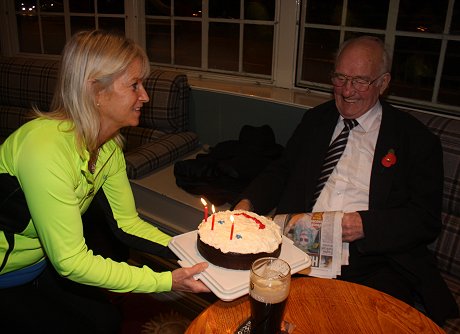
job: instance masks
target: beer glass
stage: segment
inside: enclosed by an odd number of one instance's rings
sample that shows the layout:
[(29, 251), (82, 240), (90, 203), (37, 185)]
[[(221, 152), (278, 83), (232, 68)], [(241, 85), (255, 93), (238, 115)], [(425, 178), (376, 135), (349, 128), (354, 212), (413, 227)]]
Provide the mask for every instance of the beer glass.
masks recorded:
[(281, 326), (285, 307), (290, 287), (291, 273), (291, 269), (288, 263), (282, 259), (270, 257), (265, 257), (254, 261), (251, 267), (250, 274), (250, 287), (251, 323), (251, 334), (277, 334), (281, 332)]

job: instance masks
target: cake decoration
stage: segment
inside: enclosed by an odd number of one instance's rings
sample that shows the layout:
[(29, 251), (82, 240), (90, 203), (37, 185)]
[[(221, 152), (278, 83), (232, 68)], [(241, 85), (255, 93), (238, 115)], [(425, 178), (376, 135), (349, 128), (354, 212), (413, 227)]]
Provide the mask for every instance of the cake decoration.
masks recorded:
[(254, 217), (249, 215), (249, 214), (242, 212), (244, 213), (238, 213), (234, 215), (241, 215), (245, 216), (245, 217), (255, 221), (258, 225), (259, 223), (259, 229), (264, 229), (265, 227), (265, 226), (261, 221)]
[[(211, 219), (203, 219), (198, 227), (197, 244), (198, 251), (205, 259), (214, 264), (223, 267), (233, 269), (242, 269), (247, 270), (255, 259), (265, 256), (280, 256), (282, 241), (282, 236), (280, 227), (270, 219), (260, 216), (255, 213), (242, 210), (231, 211), (230, 210), (213, 213)], [(213, 229), (212, 224), (213, 220), (217, 222)]]

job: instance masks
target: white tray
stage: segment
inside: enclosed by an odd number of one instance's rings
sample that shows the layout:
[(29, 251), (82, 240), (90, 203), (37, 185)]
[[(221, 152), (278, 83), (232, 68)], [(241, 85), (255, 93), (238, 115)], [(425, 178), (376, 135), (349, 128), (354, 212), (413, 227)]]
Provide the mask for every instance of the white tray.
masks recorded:
[[(195, 277), (201, 280), (216, 296), (225, 301), (230, 301), (249, 293), (249, 270), (235, 270), (222, 268), (209, 263), (209, 267), (203, 272)], [(197, 230), (173, 237), (169, 244), (170, 249), (179, 257), (178, 263), (183, 267), (190, 266), (200, 262), (207, 262), (198, 251), (196, 246), (197, 236)], [(293, 274), (307, 268), (311, 265), (311, 259), (305, 252), (296, 247), (290, 239), (283, 237), (283, 241), (281, 253), (279, 257), (288, 262), (291, 267), (291, 273)]]

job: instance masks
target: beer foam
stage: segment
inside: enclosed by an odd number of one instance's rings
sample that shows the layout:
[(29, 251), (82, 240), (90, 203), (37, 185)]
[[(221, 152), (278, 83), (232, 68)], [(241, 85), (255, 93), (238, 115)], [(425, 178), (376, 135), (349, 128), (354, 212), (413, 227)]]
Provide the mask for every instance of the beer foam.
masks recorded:
[(250, 290), (250, 295), (255, 299), (261, 302), (273, 304), (281, 302), (286, 299), (289, 293), (290, 283), (288, 279), (286, 282), (281, 282), (277, 280), (256, 279), (251, 281)]

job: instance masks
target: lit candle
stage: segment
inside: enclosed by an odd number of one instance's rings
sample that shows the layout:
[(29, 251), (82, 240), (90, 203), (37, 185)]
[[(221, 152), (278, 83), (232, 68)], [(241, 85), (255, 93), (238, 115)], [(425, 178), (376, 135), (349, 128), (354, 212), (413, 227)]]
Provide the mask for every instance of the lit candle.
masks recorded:
[(202, 204), (203, 202), (204, 208), (204, 220), (207, 221), (208, 215), (208, 208), (207, 203), (202, 197), (201, 199)]
[(213, 211), (212, 220), (212, 225), (211, 230), (214, 230), (215, 214), (215, 208), (213, 204), (212, 206), (212, 213)]
[(230, 215), (230, 219), (232, 223), (230, 236), (230, 240), (234, 239), (233, 238), (234, 228), (234, 219), (233, 215)]

